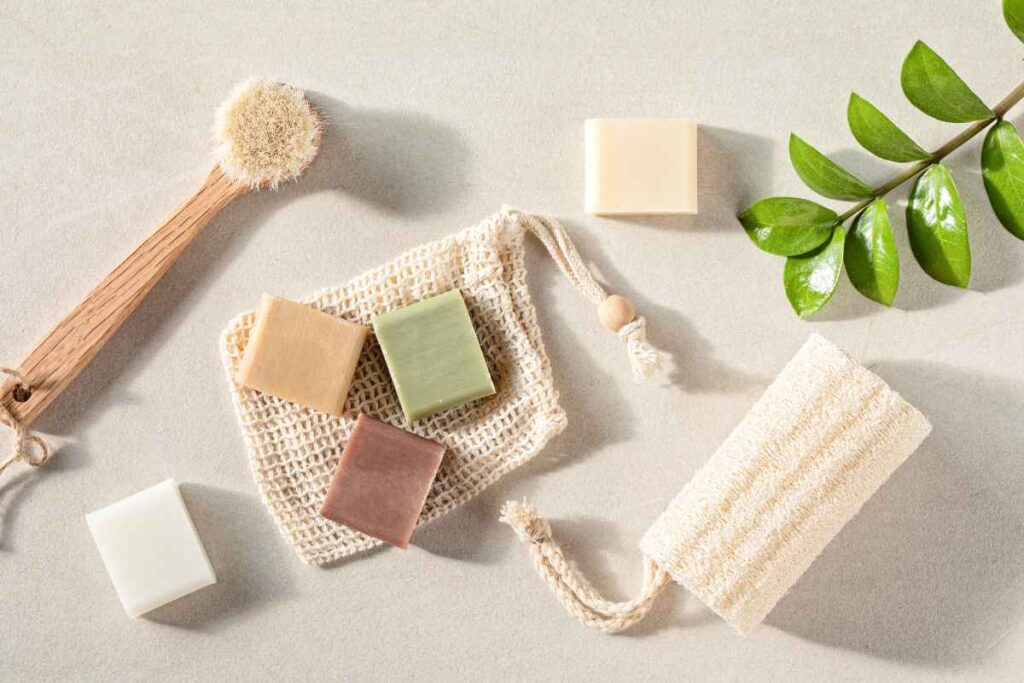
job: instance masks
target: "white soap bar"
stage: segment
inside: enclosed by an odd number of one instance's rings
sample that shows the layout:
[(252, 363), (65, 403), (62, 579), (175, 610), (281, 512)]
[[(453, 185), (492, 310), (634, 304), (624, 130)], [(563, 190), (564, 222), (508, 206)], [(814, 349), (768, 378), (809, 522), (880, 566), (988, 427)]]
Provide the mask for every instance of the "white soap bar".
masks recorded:
[(86, 521), (126, 613), (133, 618), (216, 582), (216, 577), (190, 517), (176, 482), (170, 479), (97, 511), (86, 515)]
[(697, 162), (697, 145), (698, 127), (696, 123), (680, 119), (587, 119), (585, 123), (586, 153), (586, 186), (585, 209), (587, 213), (603, 215), (624, 214), (696, 214), (698, 209)]

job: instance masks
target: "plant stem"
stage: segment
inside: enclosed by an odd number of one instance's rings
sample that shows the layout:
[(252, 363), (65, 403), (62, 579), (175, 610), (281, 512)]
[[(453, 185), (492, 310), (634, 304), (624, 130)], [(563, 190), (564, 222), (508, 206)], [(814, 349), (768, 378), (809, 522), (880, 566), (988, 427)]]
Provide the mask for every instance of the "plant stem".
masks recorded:
[(838, 218), (836, 223), (841, 224), (858, 213), (874, 201), (917, 176), (932, 165), (939, 162), (999, 119), (1003, 118), (1010, 109), (1024, 98), (1024, 83), (1021, 83), (992, 109), (995, 116), (975, 122), (949, 141), (934, 151), (930, 158), (921, 161), (872, 190), (871, 196), (861, 201)]

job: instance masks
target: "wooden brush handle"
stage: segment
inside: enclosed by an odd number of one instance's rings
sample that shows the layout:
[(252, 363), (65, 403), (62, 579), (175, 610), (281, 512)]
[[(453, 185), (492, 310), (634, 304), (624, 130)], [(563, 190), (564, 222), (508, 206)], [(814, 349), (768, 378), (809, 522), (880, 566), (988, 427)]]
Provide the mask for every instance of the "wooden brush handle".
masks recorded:
[(28, 426), (74, 379), (118, 329), (206, 224), (225, 206), (249, 189), (228, 179), (219, 168), (215, 167), (198, 190), (116, 268), (68, 315), (50, 331), (22, 362), (18, 369), (31, 387), (31, 393), (27, 400), (17, 401), (25, 394), (10, 377), (0, 384), (0, 401), (23, 426)]

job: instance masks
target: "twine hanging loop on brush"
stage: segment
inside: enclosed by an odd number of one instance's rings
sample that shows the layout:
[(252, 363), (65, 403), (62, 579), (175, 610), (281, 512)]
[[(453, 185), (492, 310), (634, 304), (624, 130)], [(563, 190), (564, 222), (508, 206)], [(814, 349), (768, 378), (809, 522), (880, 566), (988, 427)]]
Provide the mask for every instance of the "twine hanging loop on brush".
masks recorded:
[(609, 295), (596, 280), (582, 259), (563, 226), (554, 219), (543, 215), (524, 213), (505, 206), (505, 211), (512, 213), (517, 220), (543, 244), (553, 260), (578, 292), (597, 306), (601, 323), (618, 334), (619, 338), (625, 343), (634, 379), (638, 381), (650, 377), (669, 360), (669, 356), (649, 343), (646, 330), (646, 318), (636, 315), (633, 305), (628, 299), (619, 295)]
[[(46, 463), (50, 458), (52, 454), (48, 444), (40, 437), (33, 434), (15, 418), (5, 405), (0, 402), (0, 422), (12, 430), (14, 437), (14, 445), (11, 452), (6, 459), (0, 462), (0, 475), (13, 463), (20, 461), (34, 467), (38, 467)], [(24, 402), (31, 398), (32, 388), (21, 373), (16, 370), (0, 366), (0, 372), (11, 377), (16, 383), (12, 393), (12, 397), (15, 401)]]

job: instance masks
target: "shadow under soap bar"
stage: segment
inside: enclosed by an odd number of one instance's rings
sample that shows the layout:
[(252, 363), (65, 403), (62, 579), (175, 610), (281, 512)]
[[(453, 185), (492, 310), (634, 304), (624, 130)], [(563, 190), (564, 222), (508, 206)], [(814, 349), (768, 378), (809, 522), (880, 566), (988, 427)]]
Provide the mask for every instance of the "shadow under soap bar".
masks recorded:
[(339, 319), (308, 306), (264, 294), (257, 318), (235, 379), (241, 385), (336, 416), (341, 415), (360, 354), (369, 330), (365, 327)]
[(442, 459), (446, 446), (360, 414), (342, 455), (341, 460), (321, 509), (321, 516), (401, 548), (406, 548)]

